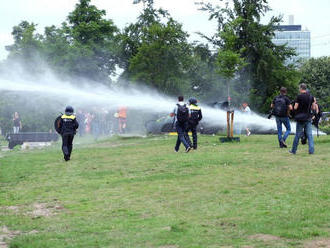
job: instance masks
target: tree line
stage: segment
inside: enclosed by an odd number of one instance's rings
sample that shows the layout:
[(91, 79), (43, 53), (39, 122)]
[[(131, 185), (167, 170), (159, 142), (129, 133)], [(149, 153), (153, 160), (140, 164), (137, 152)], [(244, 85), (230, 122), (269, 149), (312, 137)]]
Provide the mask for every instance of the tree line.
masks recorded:
[[(163, 9), (156, 9), (152, 0), (142, 0), (144, 7), (137, 20), (120, 30), (112, 20), (106, 18), (106, 11), (99, 9), (88, 0), (79, 0), (74, 9), (60, 26), (47, 26), (42, 34), (36, 32), (37, 24), (23, 21), (13, 28), (14, 43), (6, 48), (9, 53), (7, 59), (0, 64), (0, 69), (13, 62), (19, 62), (33, 74), (42, 73), (44, 68), (40, 61), (44, 61), (57, 75), (66, 80), (79, 78), (109, 85), (145, 84), (169, 95), (180, 95), (194, 96), (203, 101), (218, 101), (225, 100), (229, 89), (233, 104), (239, 104), (243, 101), (248, 101), (254, 110), (264, 113), (268, 111), (271, 101), (281, 86), (287, 87), (289, 96), (294, 97), (297, 92), (297, 87), (300, 82), (307, 83), (313, 94), (320, 98), (319, 102), (329, 109), (329, 58), (312, 59), (306, 62), (300, 67), (287, 63), (288, 59), (295, 55), (295, 51), (284, 45), (280, 46), (273, 44), (272, 39), (277, 26), (281, 23), (281, 17), (272, 17), (267, 24), (261, 24), (260, 19), (270, 9), (266, 0), (230, 0), (225, 7), (215, 7), (211, 4), (199, 3), (198, 7), (208, 15), (210, 20), (215, 20), (218, 24), (213, 36), (207, 37), (201, 33), (205, 42), (188, 42), (189, 34), (183, 30), (182, 25), (172, 17), (169, 12)], [(122, 72), (116, 76), (119, 67)], [(111, 78), (117, 77), (115, 83)], [(80, 80), (74, 80), (78, 84)]]

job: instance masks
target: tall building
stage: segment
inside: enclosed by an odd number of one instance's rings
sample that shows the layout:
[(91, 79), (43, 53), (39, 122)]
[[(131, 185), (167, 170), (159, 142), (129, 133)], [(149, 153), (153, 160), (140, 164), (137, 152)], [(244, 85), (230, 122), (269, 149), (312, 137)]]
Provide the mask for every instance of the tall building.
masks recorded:
[(289, 16), (289, 25), (282, 25), (278, 26), (278, 30), (276, 31), (275, 32), (275, 36), (273, 39), (273, 43), (277, 45), (280, 45), (287, 44), (288, 47), (294, 48), (297, 54), (297, 56), (293, 58), (291, 62), (294, 62), (300, 59), (309, 59), (311, 56), (311, 44), (310, 31), (306, 30), (302, 30), (302, 26), (300, 25), (294, 25), (293, 22), (293, 16)]

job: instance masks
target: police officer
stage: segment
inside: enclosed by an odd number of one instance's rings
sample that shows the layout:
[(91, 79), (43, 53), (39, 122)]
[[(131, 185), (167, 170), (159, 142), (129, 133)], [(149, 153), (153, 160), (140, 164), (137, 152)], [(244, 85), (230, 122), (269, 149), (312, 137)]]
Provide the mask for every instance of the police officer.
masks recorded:
[(67, 106), (65, 110), (65, 114), (61, 116), (59, 124), (59, 127), (60, 133), (62, 137), (62, 149), (64, 156), (64, 160), (66, 161), (70, 160), (70, 158), (72, 150), (72, 145), (74, 136), (76, 133), (76, 129), (78, 129), (79, 125), (74, 114), (74, 110), (71, 106)]
[(188, 138), (188, 142), (191, 147), (195, 150), (197, 149), (197, 126), (202, 118), (202, 114), (201, 109), (197, 104), (197, 100), (194, 98), (190, 98), (189, 101), (189, 106), (190, 116), (188, 122), (188, 131), (186, 132), (192, 131), (193, 145), (191, 145), (191, 141), (189, 137)]

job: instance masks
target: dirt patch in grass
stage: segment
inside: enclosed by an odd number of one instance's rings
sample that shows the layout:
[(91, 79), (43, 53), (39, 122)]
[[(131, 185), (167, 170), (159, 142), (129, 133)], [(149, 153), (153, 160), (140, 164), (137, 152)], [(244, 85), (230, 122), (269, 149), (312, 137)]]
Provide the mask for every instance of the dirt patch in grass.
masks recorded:
[(7, 226), (2, 226), (0, 229), (0, 248), (7, 248), (9, 247), (8, 242), (12, 239), (19, 235), (26, 234), (35, 234), (39, 232), (37, 230), (33, 230), (29, 232), (25, 232), (17, 231), (19, 230), (13, 231), (9, 230)]
[(45, 203), (37, 203), (33, 204), (33, 210), (27, 214), (32, 215), (33, 218), (46, 217), (53, 216), (55, 215), (60, 211), (64, 209), (62, 206), (57, 203), (53, 205), (49, 205)]
[(23, 212), (23, 216), (24, 215), (32, 216), (32, 218), (47, 217), (53, 216), (57, 214), (59, 211), (63, 211), (65, 207), (61, 206), (58, 202), (56, 202), (52, 204), (42, 203), (34, 203), (32, 206), (32, 210), (30, 211), (24, 212), (24, 206), (5, 206), (0, 208), (14, 213), (19, 214)]
[(305, 242), (304, 247), (305, 248), (330, 248), (330, 238), (326, 239), (323, 239), (313, 240)]
[(281, 238), (273, 235), (265, 234), (257, 234), (249, 236), (249, 240), (250, 239), (266, 242), (277, 241), (281, 240)]
[(19, 231), (13, 231), (9, 230), (6, 226), (2, 226), (0, 230), (0, 248), (5, 248), (10, 247), (7, 244), (7, 242), (14, 238), (14, 237), (19, 235), (22, 233)]

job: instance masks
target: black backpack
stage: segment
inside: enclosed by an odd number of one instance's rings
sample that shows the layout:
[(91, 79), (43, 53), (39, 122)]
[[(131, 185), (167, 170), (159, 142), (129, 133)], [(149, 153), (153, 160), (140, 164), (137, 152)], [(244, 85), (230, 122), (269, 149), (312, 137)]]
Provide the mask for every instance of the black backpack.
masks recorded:
[(286, 117), (287, 115), (288, 106), (287, 105), (285, 99), (285, 97), (279, 96), (275, 98), (274, 102), (274, 106), (273, 113), (275, 116), (282, 117)]
[(183, 105), (177, 104), (177, 111), (176, 115), (178, 122), (183, 123), (187, 122), (189, 119), (189, 110), (187, 106), (186, 105), (186, 104)]

